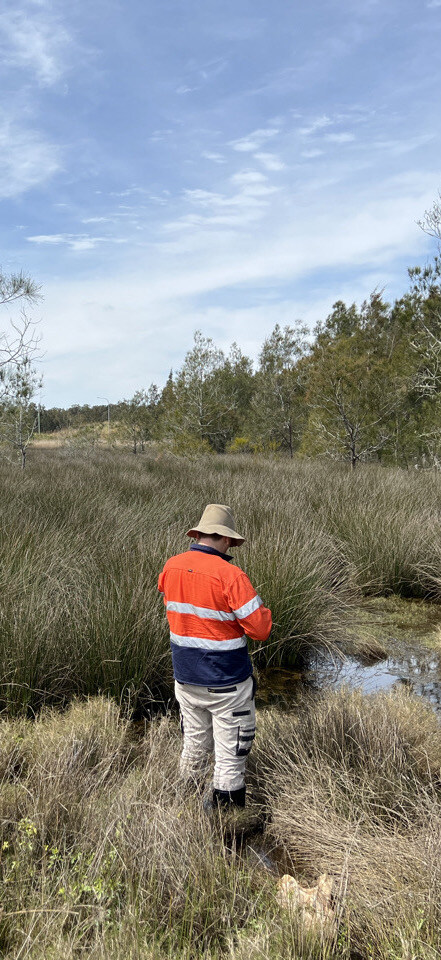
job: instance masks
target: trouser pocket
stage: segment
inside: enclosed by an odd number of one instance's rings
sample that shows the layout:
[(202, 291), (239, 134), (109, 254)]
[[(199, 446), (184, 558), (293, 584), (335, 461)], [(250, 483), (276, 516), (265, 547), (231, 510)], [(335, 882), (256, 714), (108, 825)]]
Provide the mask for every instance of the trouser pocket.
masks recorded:
[(215, 767), (213, 780), (214, 788), (224, 791), (235, 791), (244, 787), (246, 761), (251, 749), (255, 733), (255, 704), (252, 698), (252, 681), (251, 677), (237, 685), (237, 690), (233, 693), (219, 698), (218, 702), (213, 706), (213, 724), (215, 744)]
[(255, 738), (255, 726), (252, 727), (245, 725), (239, 725), (237, 729), (236, 752), (236, 756), (240, 757), (243, 756), (247, 756), (251, 750), (252, 744)]

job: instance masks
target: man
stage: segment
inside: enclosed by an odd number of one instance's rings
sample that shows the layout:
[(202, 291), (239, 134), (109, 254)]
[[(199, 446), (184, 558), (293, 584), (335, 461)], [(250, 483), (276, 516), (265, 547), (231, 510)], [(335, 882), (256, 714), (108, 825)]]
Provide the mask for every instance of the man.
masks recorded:
[(245, 634), (253, 640), (266, 641), (272, 628), (271, 613), (263, 604), (245, 573), (232, 563), (228, 552), (231, 547), (241, 545), (245, 538), (237, 533), (231, 509), (226, 505), (208, 504), (198, 525), (186, 533), (197, 540), (189, 550), (169, 559), (159, 577), (158, 588), (163, 594), (169, 622), (176, 695), (180, 708), (184, 740), (180, 766), (183, 779), (197, 783), (205, 775), (213, 747), (215, 754), (213, 793), (208, 804), (245, 806), (245, 765), (255, 734), (254, 680)]

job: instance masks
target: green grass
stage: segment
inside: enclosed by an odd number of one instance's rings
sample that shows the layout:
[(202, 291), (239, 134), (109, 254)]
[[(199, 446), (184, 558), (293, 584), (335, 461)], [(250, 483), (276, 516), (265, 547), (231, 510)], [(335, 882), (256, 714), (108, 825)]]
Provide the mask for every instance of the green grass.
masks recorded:
[(266, 820), (261, 842), (308, 885), (324, 871), (335, 877), (340, 921), (333, 941), (306, 933), (297, 915), (281, 911), (276, 902), (274, 879), (202, 814), (200, 798), (182, 795), (177, 776), (180, 736), (175, 717), (166, 715), (137, 726), (128, 721), (130, 713), (151, 712), (173, 695), (167, 624), (155, 581), (165, 559), (188, 545), (185, 531), (209, 501), (230, 503), (249, 541), (235, 555), (273, 612), (275, 625), (270, 643), (256, 657), (260, 665), (289, 666), (306, 650), (321, 646), (359, 651), (370, 646), (359, 604), (369, 618), (384, 604), (396, 627), (404, 616), (403, 597), (414, 599), (405, 612), (413, 630), (422, 598), (441, 601), (441, 478), (436, 474), (365, 468), (352, 476), (337, 465), (226, 457), (182, 458), (150, 452), (136, 458), (121, 451), (66, 451), (33, 451), (24, 475), (0, 462), (0, 704), (4, 711), (0, 727), (0, 955), (7, 960), (262, 960), (439, 960), (441, 953), (441, 732), (431, 709), (405, 695), (364, 697), (344, 690), (304, 704), (296, 713), (261, 712), (250, 767), (250, 793)]
[(441, 596), (441, 478), (432, 473), (413, 473), (367, 468), (351, 476), (338, 465), (229, 457), (202, 457), (191, 460), (152, 451), (136, 458), (120, 450), (67, 451), (63, 448), (53, 451), (33, 450), (24, 477), (9, 464), (0, 462), (0, 706), (12, 713), (33, 713), (45, 703), (64, 705), (74, 696), (108, 693), (130, 708), (147, 711), (173, 694), (167, 627), (162, 605), (156, 589), (157, 575), (168, 555), (187, 548), (186, 528), (197, 520), (207, 501), (231, 503), (248, 540), (234, 555), (273, 612), (274, 627), (270, 642), (260, 649), (252, 645), (259, 665), (293, 666), (301, 653), (313, 647), (360, 649), (363, 644), (354, 631), (355, 612), (363, 596), (394, 594), (438, 601)]

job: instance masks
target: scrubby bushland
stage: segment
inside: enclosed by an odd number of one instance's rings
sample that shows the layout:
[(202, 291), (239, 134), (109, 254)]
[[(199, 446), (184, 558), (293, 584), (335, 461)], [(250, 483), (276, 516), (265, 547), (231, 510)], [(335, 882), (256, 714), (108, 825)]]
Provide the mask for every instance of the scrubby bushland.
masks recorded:
[(155, 583), (166, 556), (187, 548), (186, 528), (197, 520), (206, 502), (230, 502), (248, 541), (235, 555), (273, 612), (274, 629), (269, 643), (260, 649), (253, 645), (259, 665), (293, 663), (303, 647), (345, 645), (356, 624), (356, 606), (364, 594), (393, 592), (436, 600), (441, 598), (441, 478), (434, 474), (370, 468), (350, 476), (341, 465), (227, 457), (189, 460), (152, 451), (136, 458), (121, 451), (91, 450), (87, 455), (63, 450), (35, 451), (29, 469), (20, 478), (10, 465), (0, 462), (0, 704), (11, 712), (33, 712), (44, 703), (65, 704), (74, 694), (84, 696), (106, 691), (130, 708), (148, 709), (173, 694), (167, 625)]

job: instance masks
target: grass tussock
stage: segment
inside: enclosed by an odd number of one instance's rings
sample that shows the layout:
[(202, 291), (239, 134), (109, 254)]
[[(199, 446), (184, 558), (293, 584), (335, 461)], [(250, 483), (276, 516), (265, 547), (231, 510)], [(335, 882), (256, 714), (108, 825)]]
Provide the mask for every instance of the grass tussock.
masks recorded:
[[(209, 950), (221, 951), (227, 943), (229, 929), (241, 928), (261, 910), (267, 879), (258, 877), (225, 845), (221, 831), (214, 829), (201, 810), (200, 798), (184, 797), (177, 781), (180, 734), (176, 722), (166, 718), (152, 722), (142, 739), (120, 715), (116, 705), (102, 698), (85, 703), (74, 703), (63, 716), (48, 713), (33, 721), (4, 721), (2, 728), (3, 781), (1, 785), (1, 883), (0, 948), (4, 957), (137, 956), (198, 956)], [(20, 746), (20, 759), (17, 763), (17, 742)]]
[(420, 702), (406, 696), (370, 696), (342, 691), (308, 704), (296, 714), (265, 713), (260, 720), (250, 776), (252, 793), (259, 794), (267, 815), (264, 836), (252, 841), (274, 851), (304, 885), (314, 884), (322, 871), (331, 874), (336, 880), (337, 929), (329, 936), (305, 929), (298, 914), (277, 906), (275, 878), (221, 829), (221, 822), (204, 817), (199, 796), (186, 795), (176, 778), (181, 738), (176, 720), (169, 717), (153, 720), (141, 732), (121, 716), (117, 706), (104, 698), (74, 704), (62, 715), (48, 712), (36, 721), (10, 720), (2, 723), (0, 954), (7, 960), (25, 957), (34, 960), (128, 960), (299, 960), (407, 960), (411, 957), (435, 960), (441, 951), (441, 733), (435, 716)]
[(255, 774), (270, 815), (269, 831), (277, 845), (282, 845), (295, 872), (311, 882), (323, 871), (333, 876), (344, 893), (339, 934), (340, 951), (362, 958), (438, 957), (441, 944), (441, 731), (438, 720), (430, 708), (404, 694), (367, 696), (342, 689), (309, 706), (294, 717), (269, 712), (264, 718), (254, 758)]
[(354, 611), (363, 595), (392, 594), (441, 600), (441, 479), (433, 473), (409, 473), (368, 467), (351, 475), (337, 465), (224, 457), (203, 457), (193, 461), (152, 451), (136, 458), (120, 450), (91, 450), (87, 456), (60, 448), (52, 451), (36, 449), (23, 477), (8, 463), (0, 463), (0, 706), (15, 714), (32, 714), (46, 704), (63, 706), (75, 696), (86, 697), (103, 691), (131, 710), (147, 711), (173, 694), (167, 625), (156, 587), (157, 575), (167, 557), (188, 547), (185, 530), (198, 519), (206, 502), (229, 502), (248, 541), (234, 555), (273, 612), (274, 627), (270, 643), (255, 653), (259, 664), (292, 665), (302, 649), (321, 647), (354, 649)]

